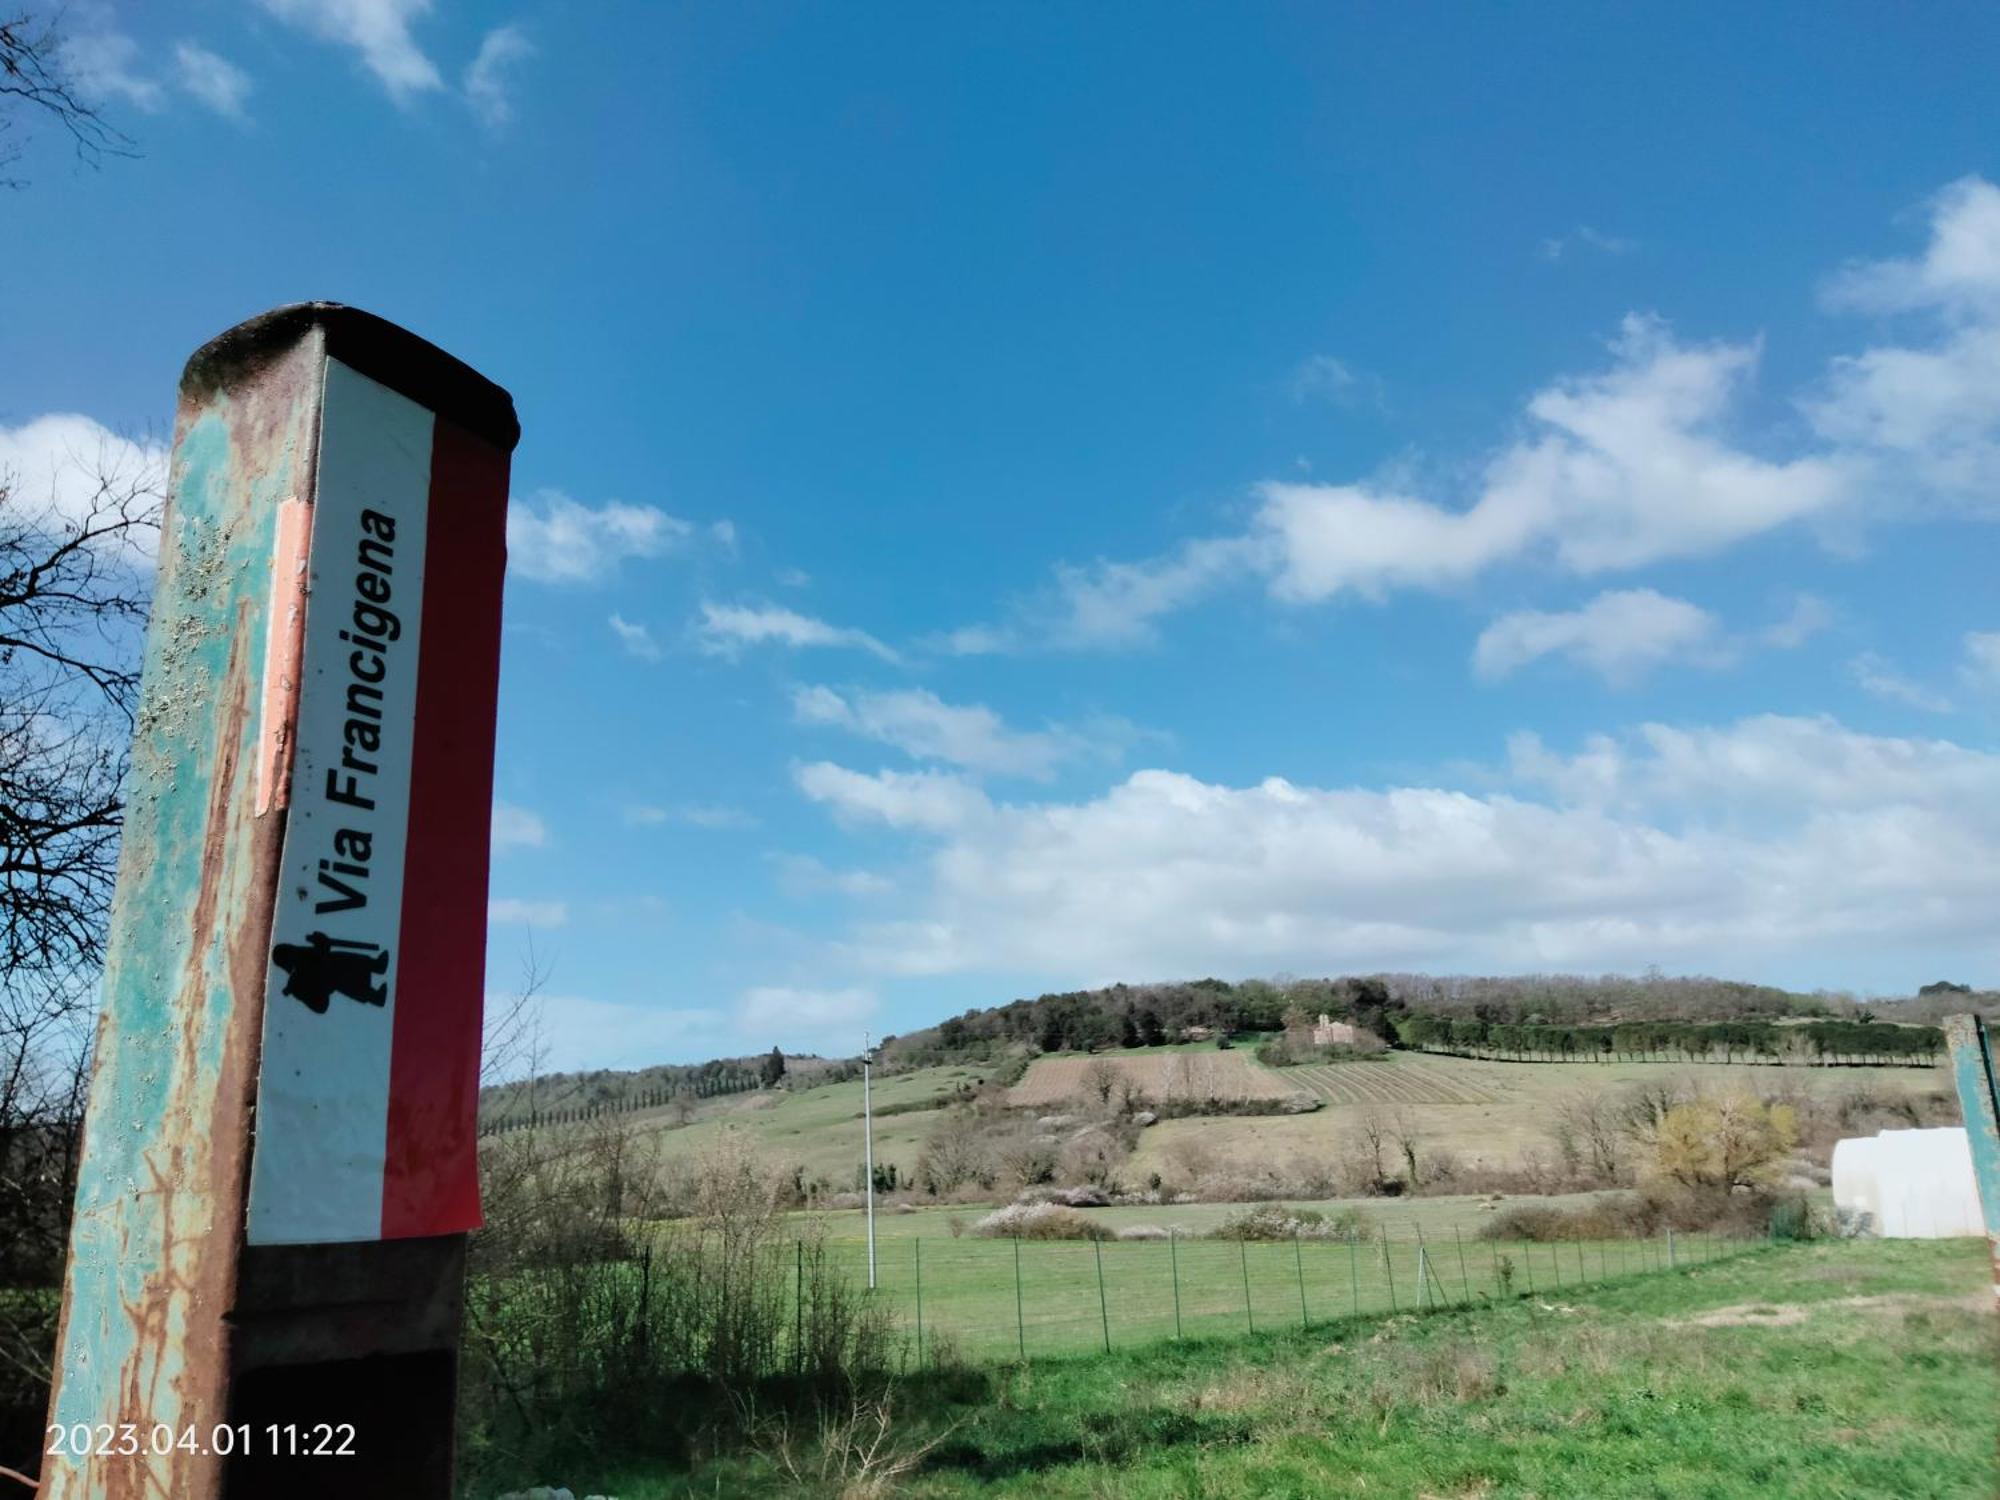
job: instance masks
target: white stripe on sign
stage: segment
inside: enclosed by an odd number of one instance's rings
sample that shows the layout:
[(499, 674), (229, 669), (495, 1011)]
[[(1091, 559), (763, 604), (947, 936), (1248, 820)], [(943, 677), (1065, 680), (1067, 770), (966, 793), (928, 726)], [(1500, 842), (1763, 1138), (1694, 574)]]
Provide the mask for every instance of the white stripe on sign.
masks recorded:
[(267, 984), (247, 1237), (255, 1245), (379, 1239), (410, 782), (434, 419), (431, 411), (329, 358), (326, 369), (295, 757)]

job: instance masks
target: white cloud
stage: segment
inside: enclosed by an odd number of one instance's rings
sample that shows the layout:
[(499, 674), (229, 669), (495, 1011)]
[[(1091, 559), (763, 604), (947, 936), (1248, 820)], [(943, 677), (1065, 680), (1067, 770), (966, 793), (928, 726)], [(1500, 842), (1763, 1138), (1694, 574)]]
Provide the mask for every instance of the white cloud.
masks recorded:
[(1840, 468), (1816, 457), (1775, 463), (1744, 452), (1721, 436), (1722, 417), (1756, 361), (1752, 345), (1683, 346), (1658, 319), (1626, 318), (1608, 372), (1551, 386), (1527, 404), (1535, 429), (1489, 462), (1475, 501), (1464, 511), (1363, 485), (1265, 484), (1259, 526), (1279, 544), (1273, 594), (1292, 602), (1316, 602), (1348, 590), (1375, 597), (1394, 587), (1443, 587), (1504, 561), (1540, 553), (1568, 571), (1587, 575), (1709, 553), (1830, 507), (1845, 494)]
[(245, 102), (253, 87), (250, 76), (228, 60), (190, 40), (182, 40), (176, 44), (174, 51), (177, 80), (183, 89), (216, 114), (239, 121), (245, 118)]
[(1963, 639), (1964, 660), (1960, 670), (1962, 678), (1971, 686), (1984, 690), (2000, 688), (2000, 632), (1967, 632)]
[(1712, 730), (1647, 726), (1630, 737), (1593, 739), (1577, 764), (1518, 741), (1514, 772), (1523, 784), (1551, 788), (1552, 800), (1433, 787), (1315, 789), (1276, 779), (1238, 788), (1161, 770), (1139, 772), (1094, 800), (999, 807), (978, 818), (942, 822), (924, 888), (896, 919), (854, 927), (845, 950), (871, 973), (979, 971), (1050, 974), (1070, 983), (1137, 975), (1426, 969), (1435, 972), (1624, 968), (1677, 963), (1707, 972), (1756, 965), (1821, 963), (1828, 952), (1872, 963), (1989, 943), (1991, 892), (2000, 881), (2000, 757), (1944, 743), (1857, 735), (1828, 720), (1763, 717)]
[(139, 44), (130, 36), (104, 25), (65, 37), (60, 48), (62, 62), (81, 94), (98, 101), (123, 101), (150, 112), (159, 110), (165, 104), (165, 88), (142, 68)]
[(805, 895), (830, 892), (854, 898), (880, 896), (894, 890), (894, 882), (887, 877), (865, 869), (836, 869), (811, 856), (781, 853), (769, 856), (778, 871), (781, 886), (792, 895)]
[(1384, 404), (1382, 383), (1378, 377), (1358, 371), (1345, 361), (1331, 355), (1317, 354), (1304, 359), (1293, 371), (1289, 384), (1291, 398), (1296, 403), (1321, 402), (1345, 409), (1361, 407), (1380, 407)]
[(516, 497), (509, 505), (506, 528), (510, 570), (538, 582), (583, 584), (607, 578), (621, 560), (661, 557), (684, 548), (696, 530), (691, 524), (654, 507), (613, 501), (595, 509), (555, 491), (542, 491), (527, 499)]
[(770, 986), (749, 989), (741, 998), (736, 1021), (737, 1032), (795, 1051), (823, 1051), (839, 1055), (858, 1054), (862, 1042), (860, 1027), (874, 1015), (879, 1005), (873, 993), (861, 988), (821, 989)]
[(565, 925), (568, 919), (567, 903), (560, 901), (539, 901), (509, 898), (489, 900), (488, 915), (489, 925), (521, 925), (543, 928), (551, 928)]
[(962, 827), (979, 820), (988, 810), (987, 798), (975, 787), (958, 776), (932, 771), (906, 772), (886, 770), (870, 775), (823, 761), (796, 767), (795, 781), (809, 799), (829, 806), (841, 821), (851, 824), (878, 822), (893, 828), (941, 831)]
[(473, 61), (465, 71), (463, 85), (465, 96), (480, 121), (491, 130), (503, 129), (513, 118), (513, 103), (509, 87), (513, 72), (536, 52), (523, 30), (518, 25), (504, 25), (487, 32)]
[(620, 813), (629, 827), (654, 827), (677, 823), (708, 830), (748, 829), (758, 826), (758, 819), (741, 809), (719, 804), (689, 804), (671, 808), (656, 804), (627, 804)]
[(696, 629), (703, 648), (713, 654), (732, 655), (745, 646), (764, 644), (778, 644), (798, 648), (826, 647), (860, 649), (889, 661), (898, 660), (895, 652), (874, 637), (861, 630), (836, 626), (779, 606), (733, 606), (704, 602), (701, 606), (702, 618)]
[(1760, 643), (1776, 649), (1795, 649), (1831, 624), (1835, 615), (1830, 605), (1815, 596), (1801, 593), (1795, 600), (1792, 609), (1786, 617), (1764, 628), (1759, 634)]
[(1675, 660), (1706, 666), (1722, 665), (1727, 653), (1719, 646), (1716, 618), (1696, 605), (1646, 589), (1602, 593), (1575, 612), (1555, 613), (1528, 610), (1506, 614), (1489, 625), (1479, 638), (1474, 655), (1475, 668), (1482, 677), (1499, 678), (1546, 655), (1560, 655), (1586, 667), (1613, 684), (1629, 684), (1653, 669)]
[(494, 851), (499, 852), (514, 848), (542, 848), (547, 843), (547, 828), (543, 818), (528, 809), (499, 800), (493, 807), (491, 838)]
[[(543, 1073), (573, 1072), (587, 1069), (644, 1067), (672, 1058), (715, 1057), (741, 1045), (722, 1010), (702, 1007), (676, 1009), (622, 1003), (560, 993), (538, 998), (537, 1038), (543, 1050), (538, 1060)], [(489, 1020), (505, 1013), (511, 996), (488, 994), (486, 1008)]]
[(412, 36), (412, 24), (432, 11), (432, 0), (259, 0), (267, 11), (326, 42), (355, 49), (364, 65), (398, 103), (407, 102), (417, 94), (442, 88), (444, 82), (437, 68)]
[(1061, 728), (1040, 732), (1010, 730), (996, 713), (983, 705), (951, 705), (923, 689), (888, 692), (861, 692), (846, 696), (827, 686), (797, 688), (793, 695), (794, 717), (803, 724), (838, 728), (904, 751), (914, 758), (947, 762), (976, 772), (1047, 779), (1061, 763), (1089, 752), (1088, 743)]
[(1637, 241), (1607, 234), (1586, 225), (1580, 225), (1568, 235), (1545, 238), (1538, 247), (1538, 254), (1541, 259), (1551, 262), (1560, 261), (1571, 249), (1578, 248), (1593, 250), (1606, 255), (1620, 255), (1628, 253), (1637, 248)]
[[(101, 499), (137, 493), (163, 497), (167, 478), (168, 451), (159, 444), (122, 438), (86, 415), (53, 412), (14, 427), (0, 426), (0, 482), (10, 489), (16, 514), (44, 517), (58, 526), (73, 527), (89, 520)], [(119, 545), (136, 561), (148, 560), (157, 541), (156, 532), (150, 528), (127, 533)]]
[(1863, 311), (1925, 314), (1939, 326), (1935, 341), (1919, 345), (1887, 344), (1833, 361), (1826, 381), (1804, 402), (1807, 415), (1823, 437), (1873, 462), (1875, 483), (1889, 493), (1916, 489), (1993, 513), (1995, 488), (2000, 486), (2000, 188), (1975, 176), (1950, 185), (1930, 203), (1930, 241), (1920, 258), (1853, 265), (1828, 284), (1829, 304)]
[(1849, 663), (1850, 672), (1857, 684), (1871, 694), (1928, 712), (1945, 713), (1953, 709), (1950, 701), (1899, 672), (1889, 660), (1874, 652), (1863, 652)]
[(1945, 187), (1930, 203), (1930, 241), (1920, 258), (1856, 263), (1829, 280), (1825, 297), (1832, 305), (1876, 312), (1938, 310), (1982, 319), (2000, 312), (2000, 189), (1978, 176), (1967, 176)]
[(627, 653), (641, 660), (652, 662), (660, 660), (662, 656), (661, 648), (645, 625), (626, 621), (619, 615), (613, 612), (608, 621), (611, 629)]

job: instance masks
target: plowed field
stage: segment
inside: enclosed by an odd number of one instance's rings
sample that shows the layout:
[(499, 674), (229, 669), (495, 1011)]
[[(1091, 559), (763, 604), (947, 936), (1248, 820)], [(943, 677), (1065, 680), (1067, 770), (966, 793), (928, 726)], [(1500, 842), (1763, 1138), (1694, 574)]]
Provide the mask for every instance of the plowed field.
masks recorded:
[(1210, 1099), (1227, 1102), (1250, 1100), (1283, 1100), (1304, 1090), (1239, 1051), (1215, 1052), (1162, 1052), (1044, 1057), (1035, 1061), (1021, 1082), (1008, 1091), (1008, 1104), (1026, 1108), (1040, 1108), (1070, 1103), (1087, 1093), (1091, 1067), (1100, 1061), (1112, 1065), (1148, 1099), (1157, 1102)]

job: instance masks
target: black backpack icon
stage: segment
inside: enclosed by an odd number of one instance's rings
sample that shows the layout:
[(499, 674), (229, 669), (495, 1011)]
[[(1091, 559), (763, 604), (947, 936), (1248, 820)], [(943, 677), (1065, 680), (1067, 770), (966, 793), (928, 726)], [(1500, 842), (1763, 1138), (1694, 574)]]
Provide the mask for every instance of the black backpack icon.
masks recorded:
[(332, 995), (341, 993), (360, 1003), (383, 1007), (387, 998), (386, 974), (391, 954), (376, 943), (329, 938), (326, 933), (315, 931), (302, 944), (280, 943), (272, 949), (273, 962), (288, 975), (281, 993), (299, 1000), (317, 1014), (327, 1013)]

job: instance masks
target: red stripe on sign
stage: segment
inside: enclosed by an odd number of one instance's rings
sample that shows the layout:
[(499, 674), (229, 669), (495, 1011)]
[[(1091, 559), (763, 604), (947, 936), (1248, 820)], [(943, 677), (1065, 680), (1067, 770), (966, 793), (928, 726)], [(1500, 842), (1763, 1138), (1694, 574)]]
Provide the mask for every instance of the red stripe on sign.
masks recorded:
[(476, 1146), (495, 724), (508, 467), (506, 454), (441, 419), (434, 430), (410, 791), (410, 813), (395, 990), (381, 1230), (384, 1239), (464, 1232), (480, 1224)]

